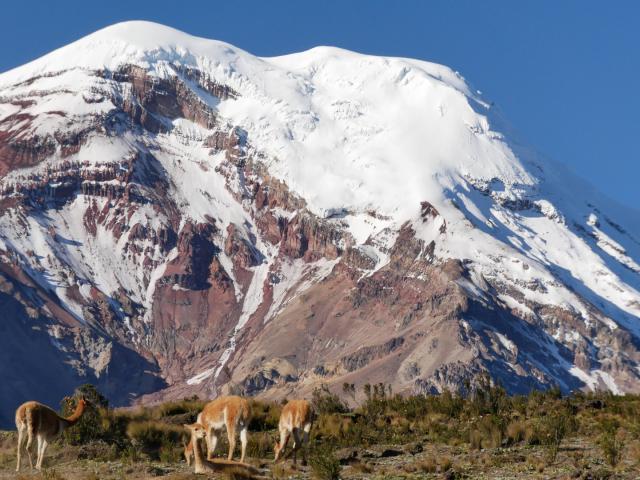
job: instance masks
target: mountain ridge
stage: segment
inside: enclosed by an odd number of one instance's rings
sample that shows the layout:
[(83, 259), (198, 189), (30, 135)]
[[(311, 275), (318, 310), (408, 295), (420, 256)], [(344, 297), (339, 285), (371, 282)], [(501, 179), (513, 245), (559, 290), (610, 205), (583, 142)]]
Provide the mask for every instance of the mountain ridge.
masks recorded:
[[(118, 403), (197, 393), (211, 395), (230, 390), (275, 397), (306, 392), (321, 382), (339, 386), (343, 381), (392, 383), (396, 391), (430, 391), (454, 388), (484, 369), (515, 392), (557, 383), (564, 389), (606, 388), (616, 392), (637, 391), (640, 374), (640, 228), (631, 209), (625, 210), (517, 140), (496, 110), (448, 67), (415, 60), (364, 55), (327, 47), (279, 57), (259, 58), (222, 42), (200, 39), (150, 22), (126, 22), (101, 30), (0, 77), (0, 244), (4, 303), (23, 305), (9, 325), (50, 343), (73, 378), (105, 382)], [(132, 357), (133, 380), (116, 373), (123, 350)]]

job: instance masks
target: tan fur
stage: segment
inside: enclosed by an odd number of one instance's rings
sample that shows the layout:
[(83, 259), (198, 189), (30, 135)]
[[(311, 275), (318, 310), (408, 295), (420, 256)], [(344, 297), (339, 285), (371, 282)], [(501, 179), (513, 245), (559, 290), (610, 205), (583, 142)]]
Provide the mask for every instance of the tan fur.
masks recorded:
[[(191, 438), (191, 436), (188, 443), (189, 444), (184, 445), (184, 455), (186, 462), (188, 466), (191, 466), (191, 460), (194, 455), (193, 446), (193, 442)], [(198, 414), (196, 421), (197, 424), (202, 424), (202, 412)]]
[(215, 450), (217, 444), (218, 436), (224, 426), (226, 428), (229, 444), (228, 461), (232, 460), (236, 442), (236, 431), (239, 430), (241, 443), (241, 457), (240, 461), (244, 462), (248, 440), (248, 425), (250, 421), (251, 415), (249, 404), (247, 400), (238, 396), (227, 396), (221, 397), (206, 404), (201, 414), (201, 421), (206, 430), (207, 452), (208, 450), (207, 459), (212, 461)]
[(198, 423), (190, 425), (184, 425), (185, 428), (190, 431), (191, 439), (189, 445), (192, 445), (191, 451), (194, 455), (194, 466), (196, 474), (216, 473), (215, 465), (207, 460), (202, 458), (202, 454), (199, 447), (199, 441), (207, 436), (206, 430), (204, 426)]
[(41, 470), (44, 454), (49, 442), (59, 435), (67, 428), (75, 424), (81, 417), (86, 407), (86, 403), (84, 399), (80, 399), (73, 414), (66, 418), (61, 417), (52, 409), (40, 403), (34, 401), (30, 401), (23, 404), (16, 410), (15, 418), (15, 422), (18, 433), (17, 462), (16, 471), (19, 471), (21, 466), (21, 455), (22, 445), (26, 436), (26, 444), (25, 448), (27, 452), (31, 468), (33, 469), (31, 453), (31, 447), (34, 436), (37, 440), (37, 454), (36, 469)]
[[(297, 459), (297, 450), (306, 444), (308, 446), (310, 433), (314, 416), (313, 411), (309, 402), (305, 400), (291, 400), (284, 406), (280, 416), (279, 425), (280, 441), (274, 445), (275, 461), (278, 461), (285, 450), (290, 436), (293, 436), (293, 462), (296, 463)], [(307, 454), (306, 447), (303, 451), (303, 464), (307, 464)]]
[(194, 455), (193, 448), (193, 443), (191, 439), (190, 438), (189, 442), (184, 444), (184, 450), (183, 454), (185, 458), (185, 460), (188, 466), (191, 466), (191, 459)]
[(246, 476), (252, 476), (252, 478), (265, 478), (256, 476), (259, 472), (257, 469), (245, 463), (221, 460), (211, 461), (203, 458), (200, 446), (201, 440), (207, 437), (206, 429), (202, 424), (196, 423), (189, 425), (183, 425), (191, 433), (191, 444), (193, 445), (194, 461), (194, 470), (196, 474), (224, 473), (239, 472)]

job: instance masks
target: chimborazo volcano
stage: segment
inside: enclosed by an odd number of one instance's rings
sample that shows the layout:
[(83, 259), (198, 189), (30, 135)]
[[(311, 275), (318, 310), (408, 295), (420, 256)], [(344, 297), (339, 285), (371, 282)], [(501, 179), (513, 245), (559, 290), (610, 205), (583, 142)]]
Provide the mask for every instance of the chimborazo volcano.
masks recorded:
[(444, 66), (411, 59), (368, 56), (326, 46), (276, 58), (259, 58), (226, 43), (198, 38), (151, 22), (127, 22), (108, 27), (26, 65), (0, 75), (0, 373), (2, 377), (0, 424), (10, 424), (15, 406), (31, 397), (53, 405), (80, 383), (93, 382), (117, 405), (197, 394), (206, 398), (230, 391), (274, 398), (307, 394), (320, 383), (339, 389), (343, 383), (385, 383), (401, 394), (458, 389), (484, 370), (513, 393), (557, 385), (563, 390), (608, 389), (615, 393), (640, 392), (640, 213), (612, 201), (562, 167), (521, 142), (494, 106), (457, 73)]

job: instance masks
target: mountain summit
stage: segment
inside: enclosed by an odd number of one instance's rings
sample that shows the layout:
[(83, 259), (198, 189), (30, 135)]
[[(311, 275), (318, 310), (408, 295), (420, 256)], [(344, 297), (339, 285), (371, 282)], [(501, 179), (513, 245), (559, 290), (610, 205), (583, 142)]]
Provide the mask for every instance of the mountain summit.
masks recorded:
[(94, 382), (117, 403), (232, 391), (274, 397), (304, 394), (319, 384), (388, 383), (398, 392), (429, 392), (460, 388), (484, 370), (513, 393), (557, 384), (563, 389), (608, 389), (617, 393), (640, 390), (640, 225), (638, 213), (614, 203), (566, 170), (519, 142), (494, 108), (457, 73), (444, 66), (410, 59), (368, 56), (326, 46), (275, 58), (259, 58), (226, 43), (198, 38), (148, 21), (113, 25), (0, 76), (0, 307), (3, 311), (0, 370), (5, 380), (0, 423), (8, 423), (14, 406), (30, 396), (53, 402), (80, 382)]

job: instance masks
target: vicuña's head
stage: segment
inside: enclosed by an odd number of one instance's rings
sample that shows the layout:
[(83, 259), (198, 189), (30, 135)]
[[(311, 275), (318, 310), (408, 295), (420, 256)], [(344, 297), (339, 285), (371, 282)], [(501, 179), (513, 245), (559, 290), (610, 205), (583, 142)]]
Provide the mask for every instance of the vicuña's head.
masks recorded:
[(200, 439), (205, 438), (206, 434), (206, 431), (204, 426), (198, 423), (193, 423), (195, 424), (184, 424), (183, 426), (190, 432), (198, 439)]

